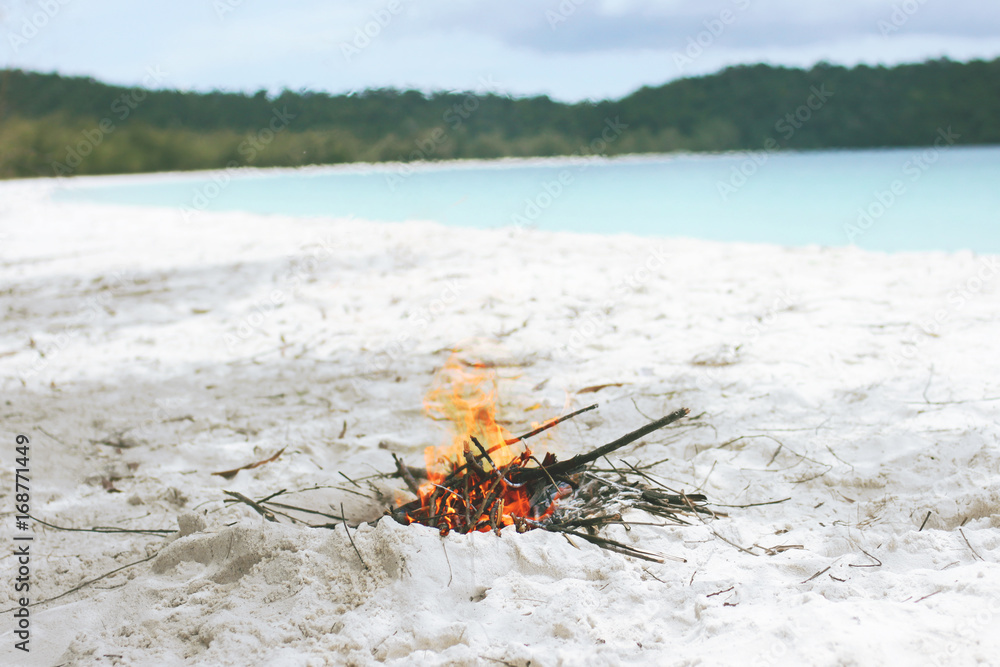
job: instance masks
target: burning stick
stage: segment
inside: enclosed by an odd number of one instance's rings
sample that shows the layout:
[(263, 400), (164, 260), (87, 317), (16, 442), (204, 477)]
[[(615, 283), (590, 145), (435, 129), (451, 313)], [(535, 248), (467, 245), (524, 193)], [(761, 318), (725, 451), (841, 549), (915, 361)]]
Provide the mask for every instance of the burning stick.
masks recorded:
[(586, 454), (580, 455), (562, 462), (555, 463), (546, 467), (525, 469), (518, 471), (517, 480), (523, 480), (534, 479), (546, 474), (553, 477), (568, 474), (582, 469), (585, 465), (629, 444), (686, 416), (690, 411), (686, 408), (681, 408), (660, 419), (654, 421), (646, 425)]
[[(485, 470), (481, 467), (467, 444), (466, 443), (464, 450), (464, 456), (466, 463), (466, 467), (474, 472), (478, 478), (485, 478), (488, 476)], [(482, 451), (482, 449), (477, 440), (473, 436), (472, 440)], [(466, 476), (466, 481), (468, 481), (468, 476)]]
[(475, 436), (470, 436), (471, 441), (476, 447), (479, 451), (481, 456), (487, 460), (492, 468), (496, 468), (496, 466), (492, 459), (489, 455), (490, 452), (486, 450)]
[(405, 481), (408, 487), (414, 495), (419, 495), (419, 487), (409, 470), (403, 463), (399, 457), (393, 454), (393, 458), (396, 464), (398, 473)]
[[(487, 450), (484, 449), (477, 439), (473, 436), (471, 440), (481, 452), (476, 458), (485, 458), (489, 461), (489, 454), (497, 451), (501, 449), (505, 446), (509, 446), (521, 441), (525, 440), (559, 424), (583, 413), (597, 408), (598, 404), (591, 405), (550, 421), (531, 431), (514, 438), (505, 439), (502, 445), (496, 445)], [(465, 466), (461, 466), (453, 470), (449, 478), (456, 477), (465, 470)], [(491, 466), (493, 465), (492, 460), (490, 460)]]
[[(594, 404), (550, 421), (531, 431), (515, 438), (505, 440), (505, 445), (511, 445), (534, 436), (567, 420), (586, 412), (597, 408), (599, 404)], [(490, 450), (491, 452), (500, 447), (498, 446)]]

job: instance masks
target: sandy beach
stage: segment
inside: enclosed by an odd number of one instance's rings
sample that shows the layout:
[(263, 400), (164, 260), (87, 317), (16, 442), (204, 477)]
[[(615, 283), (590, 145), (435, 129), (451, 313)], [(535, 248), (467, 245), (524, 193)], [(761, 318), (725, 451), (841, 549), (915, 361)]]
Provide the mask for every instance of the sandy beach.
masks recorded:
[[(879, 254), (852, 248), (801, 248), (521, 230), (459, 230), (424, 221), (389, 224), (360, 220), (203, 213), (51, 202), (52, 180), (0, 182), (0, 377), (3, 383), (2, 520), (0, 663), (11, 665), (519, 665), (952, 665), (989, 664), (1000, 654), (1000, 414), (1000, 257), (965, 252)], [(434, 374), (453, 355), (487, 363), (496, 374), (504, 423), (513, 432), (597, 401), (601, 407), (553, 429), (532, 446), (568, 459), (683, 406), (692, 416), (617, 453), (610, 460), (644, 465), (671, 487), (706, 494), (722, 517), (688, 526), (611, 526), (610, 537), (669, 557), (661, 564), (637, 560), (543, 531), (448, 535), (378, 517), (406, 488), (399, 479), (364, 478), (393, 470), (393, 452), (415, 466), (448, 436), (421, 406)], [(225, 503), (227, 489), (257, 499), (284, 488), (297, 505), (350, 517), (352, 529), (318, 528), (266, 520), (244, 503)], [(30, 533), (30, 654), (15, 649), (15, 537)], [(16, 435), (30, 438), (31, 532), (15, 528)], [(228, 479), (212, 474), (266, 459), (285, 449), (277, 459)], [(58, 530), (62, 528), (153, 530), (152, 534)]]

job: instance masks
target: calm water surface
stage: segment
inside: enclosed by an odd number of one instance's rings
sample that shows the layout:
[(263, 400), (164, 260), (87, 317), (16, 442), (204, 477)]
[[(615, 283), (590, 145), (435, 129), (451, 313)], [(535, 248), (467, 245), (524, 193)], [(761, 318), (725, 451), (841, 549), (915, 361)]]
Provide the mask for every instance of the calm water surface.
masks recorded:
[(178, 207), (189, 211), (243, 211), (267, 214), (350, 216), (380, 221), (431, 220), (454, 226), (492, 228), (521, 223), (551, 230), (774, 243), (785, 245), (855, 245), (883, 251), (970, 249), (979, 252), (1000, 253), (1000, 147), (917, 149), (655, 156), (617, 159), (468, 162), (340, 167), (293, 170), (235, 170), (223, 177), (206, 171), (154, 180), (148, 177), (93, 179), (58, 192), (57, 199), (133, 205)]

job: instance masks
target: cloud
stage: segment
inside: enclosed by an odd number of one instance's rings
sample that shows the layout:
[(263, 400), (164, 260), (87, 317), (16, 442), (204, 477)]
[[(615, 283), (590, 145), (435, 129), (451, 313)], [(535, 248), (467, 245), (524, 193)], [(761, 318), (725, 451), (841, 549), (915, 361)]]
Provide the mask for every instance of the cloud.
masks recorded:
[[(410, 0), (399, 0), (407, 5), (407, 22), (400, 32), (408, 37), (462, 30), (499, 40), (509, 46), (526, 48), (543, 53), (589, 53), (605, 51), (676, 50), (728, 11), (733, 18), (720, 40), (735, 48), (790, 47), (858, 38), (870, 34), (879, 34), (879, 21), (890, 21), (894, 10), (905, 15), (905, 32), (940, 36), (981, 38), (1000, 35), (1000, 14), (993, 5), (977, 0), (953, 0), (948, 4), (927, 0), (904, 0), (891, 4), (874, 0), (843, 0), (837, 3), (809, 3), (787, 0), (704, 0), (697, 2), (638, 0), (513, 0), (501, 3), (459, 2), (452, 0), (426, 0), (418, 5)], [(368, 0), (358, 12), (372, 14), (385, 5), (384, 0)]]
[[(233, 0), (183, 0), (149, 5), (127, 0), (68, 2), (29, 43), (15, 53), (0, 47), (0, 65), (86, 75), (121, 84), (139, 84), (146, 66), (161, 66), (171, 75), (165, 85), (191, 89), (268, 90), (309, 88), (340, 92), (376, 87), (415, 87), (425, 90), (475, 89), (481, 76), (491, 75), (515, 95), (546, 94), (561, 100), (597, 99), (624, 95), (642, 85), (659, 85), (676, 77), (712, 72), (730, 64), (761, 62), (807, 67), (821, 59), (843, 64), (916, 62), (930, 57), (989, 58), (1000, 56), (1000, 12), (981, 0), (844, 0), (820, 3), (785, 0), (357, 0), (350, 2), (306, 0), (283, 4)], [(37, 11), (38, 0), (0, 0), (0, 39)], [(674, 56), (712, 31), (708, 46), (689, 66), (679, 67)], [(366, 30), (378, 33), (357, 57), (346, 60), (341, 47)], [(898, 23), (897, 29), (882, 35), (879, 22)], [(214, 9), (220, 2), (232, 9), (221, 15)]]

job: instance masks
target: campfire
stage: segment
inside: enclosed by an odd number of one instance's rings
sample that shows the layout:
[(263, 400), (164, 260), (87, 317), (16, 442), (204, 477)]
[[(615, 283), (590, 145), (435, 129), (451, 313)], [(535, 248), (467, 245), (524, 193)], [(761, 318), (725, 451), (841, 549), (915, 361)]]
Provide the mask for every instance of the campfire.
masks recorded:
[[(615, 467), (608, 455), (686, 417), (690, 412), (683, 407), (590, 451), (561, 461), (550, 451), (538, 458), (527, 442), (561, 423), (599, 407), (595, 404), (539, 424), (528, 432), (514, 436), (499, 422), (496, 372), (485, 364), (464, 362), (454, 355), (436, 375), (434, 386), (425, 399), (425, 409), (431, 418), (449, 423), (452, 433), (451, 442), (443, 447), (427, 447), (424, 467), (410, 467), (394, 453), (395, 471), (354, 479), (339, 472), (355, 489), (343, 489), (364, 496), (362, 482), (379, 498), (385, 498), (372, 479), (401, 478), (416, 498), (384, 511), (400, 523), (422, 525), (436, 529), (441, 534), (493, 531), (499, 536), (505, 527), (514, 526), (517, 533), (540, 529), (563, 534), (570, 542), (574, 537), (625, 555), (662, 563), (667, 556), (649, 552), (599, 534), (601, 528), (618, 524), (629, 530), (634, 525), (689, 525), (688, 519), (723, 515), (708, 508), (706, 496), (672, 489), (650, 471), (657, 463), (643, 465), (624, 462)], [(294, 492), (283, 489), (256, 500), (234, 491), (225, 491), (227, 504), (244, 503), (270, 522), (279, 522), (278, 516), (315, 528), (334, 528), (348, 525), (342, 504), (339, 515), (282, 501)], [(241, 472), (274, 462), (284, 449), (269, 458), (215, 474), (230, 480)], [(663, 523), (635, 520), (636, 510), (660, 518)], [(314, 524), (295, 515), (327, 518), (333, 522)], [(603, 458), (607, 468), (596, 465)]]
[(397, 475), (417, 498), (386, 511), (401, 524), (420, 524), (436, 528), (442, 536), (454, 532), (492, 531), (499, 535), (504, 527), (513, 525), (519, 534), (536, 528), (563, 533), (630, 556), (661, 562), (663, 557), (599, 535), (597, 529), (610, 524), (627, 524), (624, 513), (636, 508), (676, 524), (687, 524), (685, 516), (714, 513), (706, 507), (704, 495), (684, 493), (665, 486), (644, 469), (628, 464), (607, 469), (595, 468), (595, 463), (609, 454), (689, 415), (684, 407), (589, 452), (559, 462), (551, 452), (536, 457), (527, 441), (560, 423), (599, 407), (595, 404), (541, 424), (527, 433), (514, 436), (498, 422), (497, 374), (484, 364), (466, 364), (454, 356), (436, 376), (434, 386), (425, 400), (425, 409), (432, 418), (450, 423), (453, 439), (446, 447), (427, 447), (424, 468), (410, 467), (394, 454)]

